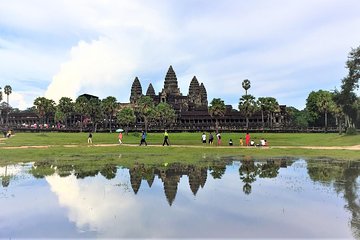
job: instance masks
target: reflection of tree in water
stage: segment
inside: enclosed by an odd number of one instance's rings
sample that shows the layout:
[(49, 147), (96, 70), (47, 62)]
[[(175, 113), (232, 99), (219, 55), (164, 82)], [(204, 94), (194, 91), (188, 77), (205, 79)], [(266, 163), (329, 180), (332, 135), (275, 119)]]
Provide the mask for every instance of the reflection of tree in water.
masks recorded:
[(285, 168), (293, 162), (289, 162), (285, 159), (270, 159), (265, 162), (257, 162), (256, 165), (254, 159), (247, 158), (240, 161), (241, 165), (239, 168), (239, 172), (240, 178), (244, 184), (243, 188), (243, 192), (247, 195), (251, 193), (252, 189), (251, 184), (256, 181), (256, 177), (258, 176), (261, 178), (274, 178), (278, 175), (280, 167)]
[(61, 177), (65, 177), (69, 176), (73, 174), (78, 178), (82, 179), (86, 177), (92, 177), (97, 176), (100, 172), (106, 179), (112, 179), (116, 177), (117, 169), (115, 164), (96, 165), (78, 164), (65, 164), (57, 165), (51, 161), (42, 161), (40, 162), (35, 162), (29, 172), (31, 174), (36, 178), (42, 178), (53, 175), (53, 174), (57, 174)]
[(42, 162), (35, 162), (30, 170), (30, 173), (36, 178), (44, 178), (45, 176), (49, 176), (54, 174), (55, 173), (55, 169), (51, 162), (49, 161), (44, 161)]
[(4, 187), (8, 187), (10, 183), (10, 177), (12, 176), (7, 175), (7, 164), (5, 167), (5, 173), (3, 177), (2, 175), (2, 186)]
[(347, 202), (345, 208), (349, 210), (352, 216), (350, 224), (354, 238), (360, 239), (360, 205), (358, 193), (359, 187), (357, 181), (360, 171), (360, 162), (338, 162), (320, 161), (308, 161), (308, 172), (311, 179), (318, 182), (331, 186), (332, 182), (337, 193), (344, 193), (344, 198)]
[(221, 179), (221, 178), (225, 172), (226, 170), (226, 166), (227, 165), (222, 164), (211, 166), (209, 167), (210, 173), (214, 179)]
[(243, 191), (245, 194), (250, 194), (251, 192), (251, 183), (252, 183), (256, 180), (256, 176), (258, 173), (258, 166), (256, 165), (254, 160), (243, 160), (245, 161), (241, 161), (241, 165), (239, 169), (240, 179), (244, 182)]
[(106, 164), (100, 171), (101, 175), (102, 175), (107, 179), (109, 180), (115, 178), (116, 176), (117, 171), (117, 167), (115, 165), (111, 164)]

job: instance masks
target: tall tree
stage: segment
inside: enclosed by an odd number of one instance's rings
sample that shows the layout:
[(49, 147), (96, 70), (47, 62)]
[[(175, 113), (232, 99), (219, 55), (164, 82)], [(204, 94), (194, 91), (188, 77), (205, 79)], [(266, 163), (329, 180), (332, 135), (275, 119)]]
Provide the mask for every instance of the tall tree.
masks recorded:
[(39, 97), (35, 99), (33, 103), (37, 110), (37, 112), (42, 119), (42, 123), (44, 124), (45, 123), (49, 124), (49, 117), (53, 114), (55, 113), (55, 105), (56, 105), (54, 101), (50, 99), (48, 99), (44, 97)]
[[(313, 123), (316, 126), (324, 126), (326, 131), (327, 130), (328, 124), (328, 113), (333, 113), (335, 108), (335, 103), (333, 100), (333, 94), (328, 91), (322, 90), (318, 90), (320, 91), (312, 91), (309, 95), (306, 101), (306, 109), (309, 114), (309, 121)], [(323, 121), (322, 116), (324, 116), (324, 120)]]
[(239, 111), (243, 112), (246, 118), (246, 128), (250, 127), (249, 126), (249, 117), (251, 117), (258, 109), (257, 103), (255, 97), (251, 95), (244, 95), (240, 98), (239, 102), (239, 106), (238, 104)]
[(272, 97), (259, 97), (257, 103), (260, 108), (262, 113), (262, 117), (263, 125), (264, 127), (263, 113), (265, 112), (267, 115), (267, 122), (270, 123), (270, 127), (272, 128), (273, 124), (273, 116), (274, 112), (279, 111), (279, 105), (276, 99)]
[(136, 107), (136, 111), (144, 121), (145, 127), (145, 131), (147, 131), (149, 122), (150, 121), (155, 118), (156, 113), (154, 103), (152, 98), (148, 96), (141, 96), (138, 101)]
[(72, 115), (74, 111), (75, 105), (72, 99), (68, 97), (61, 97), (57, 106), (57, 118), (60, 117), (62, 118), (66, 126), (68, 125), (68, 118)]
[(337, 104), (341, 106), (345, 116), (345, 123), (347, 127), (355, 127), (354, 123), (357, 119), (358, 111), (356, 102), (357, 98), (356, 95), (355, 90), (359, 88), (360, 70), (360, 46), (351, 50), (348, 56), (348, 59), (346, 63), (346, 67), (348, 70), (348, 75), (344, 78), (342, 80), (341, 90), (336, 98)]
[(168, 103), (162, 102), (158, 104), (155, 109), (158, 122), (164, 127), (167, 127), (176, 121), (175, 120), (176, 116), (175, 111)]
[(210, 102), (209, 113), (214, 119), (215, 117), (215, 124), (216, 132), (218, 132), (219, 124), (219, 118), (225, 115), (226, 109), (226, 107), (224, 101), (219, 98), (215, 98)]
[(121, 109), (116, 115), (118, 123), (121, 125), (119, 126), (126, 126), (126, 130), (125, 128), (126, 134), (128, 134), (128, 129), (130, 125), (135, 123), (136, 121), (136, 117), (133, 109), (129, 107), (124, 107), (126, 108)]
[(7, 96), (7, 102), (9, 106), (9, 96), (12, 92), (12, 89), (10, 85), (6, 85), (5, 87), (4, 85), (4, 92)]
[(328, 113), (330, 112), (334, 112), (336, 107), (336, 105), (334, 101), (333, 102), (333, 97), (331, 93), (327, 91), (320, 90), (319, 93), (318, 100), (316, 103), (319, 112), (324, 113), (324, 120), (325, 132), (327, 132), (328, 124)]
[(102, 100), (101, 103), (102, 108), (104, 115), (108, 117), (109, 127), (110, 134), (112, 131), (112, 118), (115, 113), (116, 110), (118, 106), (116, 98), (112, 96), (108, 96), (108, 97)]
[[(6, 96), (7, 94), (7, 103), (8, 107), (10, 107), (9, 102), (9, 96), (12, 92), (12, 89), (10, 85), (5, 85), (4, 88), (4, 92)], [(9, 109), (7, 109), (6, 120), (6, 124), (8, 124), (8, 121)]]
[[(3, 122), (2, 113), (3, 112), (1, 108), (0, 111), (0, 124), (4, 123)], [(2, 90), (1, 92), (2, 88), (0, 86), (0, 104), (3, 99)]]
[(91, 118), (91, 123), (92, 121), (93, 128), (96, 133), (97, 130), (97, 126), (99, 122), (103, 119), (103, 113), (101, 110), (101, 100), (100, 100), (97, 98), (91, 98), (89, 101), (89, 114)]
[(247, 79), (245, 79), (244, 81), (243, 79), (242, 86), (243, 87), (245, 91), (245, 95), (247, 95), (247, 90), (250, 89), (251, 85), (251, 82)]
[(83, 117), (88, 115), (90, 110), (89, 104), (89, 100), (85, 97), (84, 96), (80, 96), (76, 99), (75, 104), (75, 110), (80, 116), (80, 130), (82, 133), (83, 125)]

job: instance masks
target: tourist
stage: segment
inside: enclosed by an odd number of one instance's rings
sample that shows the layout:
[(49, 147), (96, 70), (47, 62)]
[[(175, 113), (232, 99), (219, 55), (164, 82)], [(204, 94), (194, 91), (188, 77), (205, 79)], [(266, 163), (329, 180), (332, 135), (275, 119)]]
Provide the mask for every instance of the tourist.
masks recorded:
[(142, 144), (146, 144), (144, 145), (147, 146), (146, 138), (147, 136), (146, 131), (142, 131), (141, 141), (140, 142), (140, 147)]
[(211, 132), (210, 131), (209, 138), (209, 144), (212, 145), (213, 145), (213, 140), (214, 138)]
[(240, 138), (239, 143), (240, 146), (243, 146), (243, 140), (244, 139)]
[(164, 134), (164, 138), (163, 147), (166, 143), (167, 146), (169, 146), (169, 141), (168, 143), (169, 138), (169, 134), (168, 134), (167, 130), (165, 130)]
[(206, 135), (204, 132), (202, 135), (202, 143), (205, 144), (206, 144)]
[(229, 141), (229, 146), (233, 146), (233, 142), (231, 138)]
[(92, 139), (93, 135), (92, 137), (92, 133), (93, 132), (89, 131), (88, 140), (88, 144), (92, 144), (93, 143)]
[(246, 146), (250, 146), (250, 140), (251, 138), (249, 133), (247, 133), (246, 132), (245, 141)]
[(218, 132), (216, 136), (217, 136), (217, 144), (218, 146), (221, 145), (221, 134)]
[(123, 135), (121, 131), (118, 136), (120, 146), (122, 143), (122, 141)]

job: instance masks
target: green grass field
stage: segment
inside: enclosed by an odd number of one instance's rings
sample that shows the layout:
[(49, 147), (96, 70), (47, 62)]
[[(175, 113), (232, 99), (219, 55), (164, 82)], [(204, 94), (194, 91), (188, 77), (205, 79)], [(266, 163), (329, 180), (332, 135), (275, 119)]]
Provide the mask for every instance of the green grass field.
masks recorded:
[[(166, 147), (161, 147), (163, 135), (159, 133), (149, 133), (147, 139), (149, 146), (145, 147), (118, 145), (117, 133), (93, 133), (93, 145), (87, 145), (87, 133), (54, 133), (18, 133), (11, 138), (0, 141), (0, 164), (35, 161), (65, 162), (72, 161), (89, 162), (114, 163), (118, 164), (143, 163), (155, 164), (169, 162), (184, 162), (191, 163), (207, 158), (216, 159), (230, 156), (260, 158), (283, 157), (316, 158), (330, 158), (339, 159), (360, 160), (360, 151), (356, 150), (302, 149), (295, 147), (302, 146), (348, 146), (360, 144), (360, 135), (354, 136), (349, 136), (334, 134), (286, 134), (282, 133), (274, 134), (250, 134), (257, 141), (262, 137), (269, 141), (270, 147), (266, 148), (246, 147), (239, 147), (239, 137), (245, 138), (245, 134), (233, 133), (226, 133), (222, 134), (223, 147), (205, 145), (201, 144), (201, 133), (170, 133), (170, 143), (174, 146)], [(131, 133), (124, 136), (123, 141), (126, 144), (140, 144), (140, 134)], [(15, 148), (22, 146), (50, 146), (46, 148)], [(228, 148), (227, 143), (231, 137), (236, 145)], [(276, 148), (276, 146), (291, 146), (285, 149)], [(98, 146), (102, 144), (106, 146)]]
[[(262, 137), (268, 140), (270, 146), (351, 146), (360, 144), (360, 135), (351, 136), (341, 135), (333, 133), (323, 134), (325, 133), (254, 133), (250, 136), (257, 144)], [(0, 146), (19, 146), (64, 145), (87, 145), (87, 141), (88, 133), (63, 133), (52, 132), (48, 133), (18, 133), (13, 137), (4, 141), (0, 142)], [(191, 133), (187, 132), (179, 133), (170, 133), (170, 144), (177, 145), (203, 146), (201, 139), (201, 133)], [(93, 133), (93, 144), (111, 144), (118, 143), (117, 133)], [(235, 146), (239, 146), (239, 139), (242, 137), (245, 143), (245, 133), (222, 133), (222, 146), (227, 146), (229, 139), (233, 140)], [(163, 141), (163, 133), (148, 133), (147, 138), (148, 145), (161, 145)], [(123, 142), (129, 144), (139, 144), (140, 140), (140, 133), (130, 133), (127, 135), (124, 134)]]

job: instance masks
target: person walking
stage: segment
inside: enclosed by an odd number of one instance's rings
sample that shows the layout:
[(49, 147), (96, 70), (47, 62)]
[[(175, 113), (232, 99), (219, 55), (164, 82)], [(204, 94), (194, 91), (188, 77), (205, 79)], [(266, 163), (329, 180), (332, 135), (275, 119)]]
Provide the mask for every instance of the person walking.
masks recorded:
[(169, 134), (168, 134), (167, 130), (165, 130), (164, 134), (164, 138), (163, 147), (166, 143), (168, 147), (169, 145), (169, 141), (168, 143), (169, 138)]
[(93, 135), (92, 137), (92, 133), (93, 132), (89, 131), (88, 140), (88, 144), (92, 144), (93, 143), (92, 139)]
[(213, 145), (213, 142), (214, 138), (212, 133), (210, 131), (209, 138), (209, 144), (212, 145)]
[(121, 131), (118, 136), (120, 146), (122, 143), (123, 135)]
[(142, 131), (141, 141), (140, 142), (140, 147), (142, 144), (146, 144), (144, 145), (147, 146), (146, 138), (147, 136), (146, 131)]

